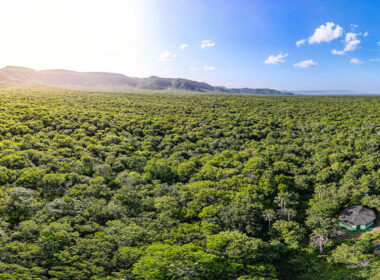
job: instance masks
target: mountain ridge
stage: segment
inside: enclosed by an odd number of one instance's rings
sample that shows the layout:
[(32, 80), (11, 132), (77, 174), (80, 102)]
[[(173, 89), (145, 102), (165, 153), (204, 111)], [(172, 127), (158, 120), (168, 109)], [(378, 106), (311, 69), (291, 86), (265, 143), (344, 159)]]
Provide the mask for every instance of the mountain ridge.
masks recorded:
[(293, 95), (293, 93), (280, 91), (267, 88), (229, 88), (221, 86), (213, 86), (207, 83), (181, 78), (166, 78), (154, 76), (144, 78), (130, 77), (119, 73), (99, 72), (80, 72), (62, 69), (42, 70), (35, 70), (30, 68), (15, 66), (8, 66), (0, 69), (0, 82), (3, 86), (26, 85), (36, 84), (60, 87), (69, 88), (90, 88), (90, 89), (119, 87), (124, 88), (151, 90), (180, 90), (200, 92), (215, 92), (235, 94), (279, 95)]

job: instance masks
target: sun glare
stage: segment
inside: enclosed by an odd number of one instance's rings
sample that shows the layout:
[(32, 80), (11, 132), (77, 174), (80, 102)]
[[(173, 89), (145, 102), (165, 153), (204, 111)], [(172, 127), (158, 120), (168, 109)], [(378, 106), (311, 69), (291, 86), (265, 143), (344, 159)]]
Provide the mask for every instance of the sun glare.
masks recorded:
[[(120, 0), (104, 1), (84, 0), (80, 1), (38, 0), (32, 1), (22, 0), (2, 1), (0, 5), (0, 32), (1, 36), (0, 55), (1, 66), (12, 65), (21, 65), (38, 69), (57, 68), (57, 67), (82, 71), (98, 70), (109, 71), (132, 72), (138, 74), (142, 71), (143, 64), (141, 60), (145, 44), (143, 34), (149, 34), (148, 26), (149, 22), (149, 10), (142, 1), (132, 0), (124, 1)], [(124, 67), (115, 66), (115, 59)]]

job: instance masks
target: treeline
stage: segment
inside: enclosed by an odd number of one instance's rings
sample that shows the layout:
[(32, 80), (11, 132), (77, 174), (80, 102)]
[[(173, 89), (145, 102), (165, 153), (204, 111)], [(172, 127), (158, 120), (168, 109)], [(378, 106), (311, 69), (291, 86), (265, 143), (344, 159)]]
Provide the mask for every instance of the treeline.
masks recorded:
[(94, 93), (63, 90), (3, 89), (0, 93), (0, 279), (228, 279), (251, 280), (302, 279), (379, 279), (380, 259), (373, 254), (373, 248), (380, 236), (366, 234), (363, 240), (331, 241), (337, 229), (337, 213), (348, 205), (365, 205), (380, 213), (380, 97), (262, 97), (188, 94), (126, 93)]

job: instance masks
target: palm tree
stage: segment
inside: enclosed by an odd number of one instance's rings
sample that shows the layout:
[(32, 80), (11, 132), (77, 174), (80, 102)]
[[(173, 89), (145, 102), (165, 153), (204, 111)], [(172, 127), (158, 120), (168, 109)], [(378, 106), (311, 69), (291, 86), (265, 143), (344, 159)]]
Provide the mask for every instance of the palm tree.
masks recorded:
[(270, 210), (266, 210), (262, 215), (262, 216), (266, 222), (267, 220), (268, 222), (268, 230), (270, 230), (271, 226), (271, 221), (275, 219), (275, 212), (273, 210), (269, 209)]
[(327, 234), (328, 233), (324, 230), (315, 230), (310, 236), (310, 240), (317, 246), (319, 246), (320, 252), (322, 255), (323, 251), (323, 246), (325, 246), (329, 240)]
[(292, 209), (285, 208), (283, 212), (283, 215), (287, 216), (288, 221), (289, 221), (295, 217), (296, 215), (296, 210)]
[(286, 192), (284, 193), (279, 193), (277, 197), (276, 196), (275, 201), (280, 207), (282, 212), (284, 210), (289, 202), (289, 197), (290, 195)]

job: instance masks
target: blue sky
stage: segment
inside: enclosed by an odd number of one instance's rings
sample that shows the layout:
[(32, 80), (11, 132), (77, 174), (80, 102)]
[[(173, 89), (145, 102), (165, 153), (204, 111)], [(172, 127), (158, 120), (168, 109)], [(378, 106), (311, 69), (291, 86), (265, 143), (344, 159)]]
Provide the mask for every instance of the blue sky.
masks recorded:
[[(360, 0), (338, 1), (274, 0), (84, 0), (5, 0), (0, 2), (0, 33), (2, 37), (0, 48), (0, 62), (2, 66), (17, 65), (41, 69), (62, 68), (83, 71), (102, 71), (117, 72), (132, 76), (148, 76), (153, 75), (188, 78), (231, 87), (265, 87), (290, 90), (335, 89), (347, 89), (371, 93), (380, 93), (380, 1)], [(300, 39), (303, 44), (295, 45)]]
[[(177, 57), (167, 62), (168, 69), (173, 71), (172, 76), (180, 75), (208, 81), (217, 84), (233, 86), (270, 87), (280, 89), (352, 89), (365, 92), (380, 92), (380, 63), (372, 60), (380, 59), (380, 28), (380, 1), (277, 1), (222, 1), (165, 1), (157, 5), (157, 22), (160, 22), (160, 36), (167, 39), (164, 47), (172, 52), (177, 53)], [(329, 29), (319, 33), (320, 41), (307, 42), (321, 25), (327, 26), (327, 22), (335, 24), (331, 29), (334, 36), (329, 36)], [(288, 55), (282, 59), (284, 63), (272, 64), (264, 64), (270, 55), (276, 56), (280, 54)], [(205, 71), (199, 70), (194, 73), (185, 72), (192, 66), (201, 69), (203, 65), (215, 66), (215, 71)], [(202, 49), (198, 46), (203, 39), (211, 40), (215, 43), (214, 47)], [(174, 48), (183, 41), (190, 45), (182, 53)], [(342, 51), (349, 41), (356, 41), (342, 54), (333, 54), (332, 50)], [(298, 47), (295, 42), (306, 38), (306, 43)], [(303, 61), (310, 61), (299, 65), (305, 67), (305, 69), (294, 65)], [(347, 33), (357, 34), (350, 36), (347, 43), (345, 39)]]

